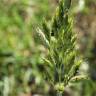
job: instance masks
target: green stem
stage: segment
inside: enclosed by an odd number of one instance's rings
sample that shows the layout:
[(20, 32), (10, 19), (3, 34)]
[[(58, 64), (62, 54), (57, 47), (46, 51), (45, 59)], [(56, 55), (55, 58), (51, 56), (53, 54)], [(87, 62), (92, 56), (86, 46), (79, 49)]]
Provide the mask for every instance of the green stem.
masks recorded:
[(56, 96), (62, 96), (62, 92), (58, 91), (60, 92), (57, 92)]

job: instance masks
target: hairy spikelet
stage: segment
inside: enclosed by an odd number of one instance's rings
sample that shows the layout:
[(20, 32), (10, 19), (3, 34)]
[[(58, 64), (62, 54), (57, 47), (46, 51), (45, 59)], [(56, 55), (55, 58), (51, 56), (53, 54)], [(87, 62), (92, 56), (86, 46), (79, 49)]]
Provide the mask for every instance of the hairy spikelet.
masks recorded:
[(50, 28), (47, 26), (47, 23), (44, 23), (43, 26), (43, 32), (45, 35), (45, 36), (49, 43), (49, 47), (48, 49), (49, 51), (48, 58), (44, 59), (46, 65), (48, 66), (45, 66), (45, 70), (44, 74), (46, 78), (54, 88), (55, 90), (64, 92), (64, 87), (66, 87), (71, 79), (75, 76), (78, 70), (81, 63), (81, 61), (78, 55), (78, 53), (75, 47), (76, 45), (76, 34), (72, 31), (73, 23), (73, 19), (70, 17), (69, 12), (71, 4), (71, 0), (61, 0), (58, 7), (50, 25), (51, 25)]

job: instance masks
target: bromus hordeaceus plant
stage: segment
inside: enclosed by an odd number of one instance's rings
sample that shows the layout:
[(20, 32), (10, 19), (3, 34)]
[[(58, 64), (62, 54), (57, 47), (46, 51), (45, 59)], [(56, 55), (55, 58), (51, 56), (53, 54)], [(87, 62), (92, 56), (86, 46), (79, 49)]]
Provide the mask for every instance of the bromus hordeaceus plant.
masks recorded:
[(57, 8), (56, 13), (52, 19), (52, 21), (49, 29), (47, 22), (44, 22), (43, 24), (43, 28), (42, 32), (39, 28), (38, 33), (40, 38), (44, 45), (47, 47), (48, 51), (48, 58), (44, 59), (45, 63), (45, 70), (44, 74), (49, 83), (53, 86), (57, 93), (57, 96), (62, 96), (62, 92), (63, 93), (65, 88), (68, 84), (72, 78), (74, 78), (81, 63), (81, 61), (78, 55), (78, 53), (76, 49), (76, 35), (72, 30), (73, 22), (71, 17), (69, 13), (69, 11), (71, 4), (71, 0), (61, 0), (58, 7)]

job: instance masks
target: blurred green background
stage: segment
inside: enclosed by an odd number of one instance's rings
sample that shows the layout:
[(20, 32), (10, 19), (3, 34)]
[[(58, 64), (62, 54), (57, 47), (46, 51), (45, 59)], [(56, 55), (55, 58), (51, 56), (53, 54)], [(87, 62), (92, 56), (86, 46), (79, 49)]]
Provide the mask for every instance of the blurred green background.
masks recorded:
[[(34, 94), (39, 94), (37, 95), (36, 96), (55, 96), (54, 91), (51, 87), (44, 79), (42, 76), (43, 71), (45, 66), (43, 61), (42, 58), (46, 56), (47, 52), (46, 48), (41, 44), (39, 44), (38, 39), (35, 35), (36, 31), (36, 28), (41, 27), (44, 18), (48, 21), (50, 21), (54, 13), (59, 1), (57, 0), (0, 0), (0, 96), (35, 96)], [(75, 82), (74, 86), (70, 88), (66, 89), (65, 95), (63, 96), (96, 96), (96, 87), (95, 89), (96, 81), (96, 0), (72, 0), (72, 7), (71, 11), (74, 16), (74, 20), (75, 22), (73, 31), (77, 32), (78, 44), (79, 49), (84, 59), (84, 63), (80, 68), (80, 73), (83, 74), (90, 74), (90, 76), (91, 80), (79, 82)]]

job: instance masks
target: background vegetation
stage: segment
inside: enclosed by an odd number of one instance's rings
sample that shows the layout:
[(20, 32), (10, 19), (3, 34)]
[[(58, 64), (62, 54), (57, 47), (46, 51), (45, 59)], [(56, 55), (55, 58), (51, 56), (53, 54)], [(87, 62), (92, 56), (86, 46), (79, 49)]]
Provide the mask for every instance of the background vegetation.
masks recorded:
[[(59, 0), (0, 0), (0, 96), (34, 96), (38, 93), (38, 96), (56, 96), (55, 92), (51, 85), (42, 77), (42, 74), (44, 70), (45, 63), (42, 59), (42, 58), (47, 56), (48, 52), (48, 50), (41, 44), (39, 39), (36, 34), (36, 30), (38, 27), (42, 28), (42, 23), (45, 17), (48, 23), (49, 22), (54, 14), (55, 10), (58, 5)], [(83, 61), (80, 67), (78, 74), (88, 75), (88, 79), (84, 79), (82, 80), (77, 77), (76, 76), (76, 81), (71, 84), (70, 83), (70, 87), (66, 88), (64, 92), (64, 96), (96, 96), (96, 87), (95, 89), (96, 83), (96, 10), (96, 1), (94, 0), (72, 0), (72, 5), (71, 12), (74, 17), (74, 26), (73, 31), (77, 33), (78, 42), (77, 44), (77, 48), (80, 54), (82, 55)]]

